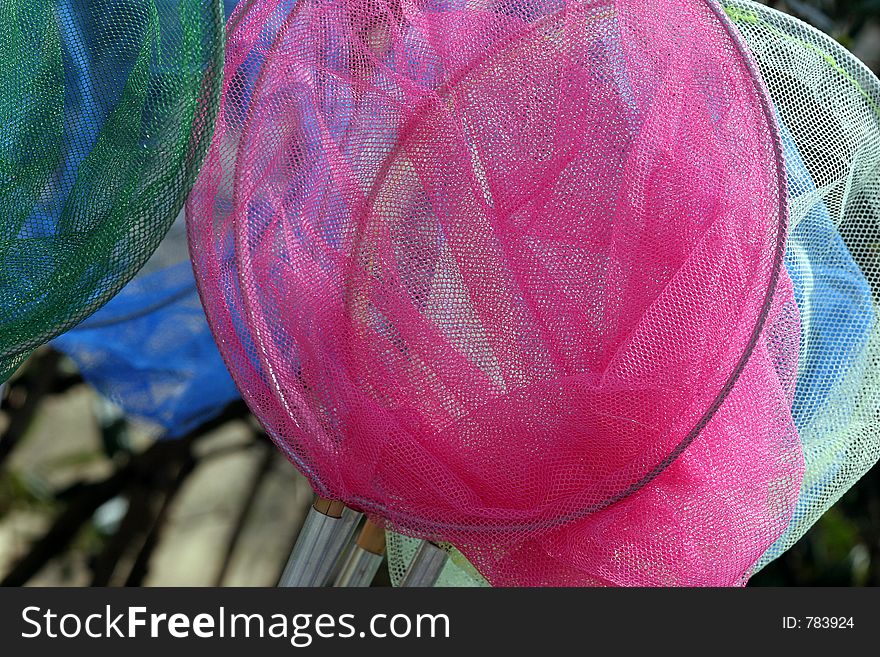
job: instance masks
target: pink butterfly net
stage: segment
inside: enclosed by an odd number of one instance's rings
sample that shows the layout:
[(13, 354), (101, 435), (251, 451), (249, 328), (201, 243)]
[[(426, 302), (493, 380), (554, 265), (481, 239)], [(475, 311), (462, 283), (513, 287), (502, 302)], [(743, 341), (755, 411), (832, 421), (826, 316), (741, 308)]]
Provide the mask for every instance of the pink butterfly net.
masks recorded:
[(240, 5), (230, 22), (224, 102), (212, 148), (187, 208), (192, 253), (204, 305), (217, 341), (239, 388), (274, 440), (324, 497), (338, 499), (403, 533), (453, 544), (495, 585), (724, 585), (744, 583), (754, 563), (787, 525), (799, 487), (803, 459), (790, 413), (800, 325), (782, 260), (786, 224), (784, 172), (773, 113), (752, 62), (715, 3), (698, 0), (578, 2), (574, 0), (263, 0)]

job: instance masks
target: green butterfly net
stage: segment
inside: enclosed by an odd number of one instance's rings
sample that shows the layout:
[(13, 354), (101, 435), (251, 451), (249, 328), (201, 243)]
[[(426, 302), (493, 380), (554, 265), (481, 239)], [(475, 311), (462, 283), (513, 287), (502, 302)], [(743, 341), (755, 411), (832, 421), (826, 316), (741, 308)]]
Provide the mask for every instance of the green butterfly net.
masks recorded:
[(147, 260), (177, 216), (194, 181), (210, 139), (219, 98), (223, 57), (223, 10), (221, 0), (4, 0), (0, 5), (0, 382), (4, 381), (33, 350), (93, 313), (120, 289)]
[(788, 180), (790, 221), (785, 263), (792, 279), (802, 323), (802, 331), (796, 391), (792, 412), (804, 450), (805, 474), (795, 512), (786, 531), (757, 564), (756, 571), (790, 548), (880, 457), (880, 313), (877, 294), (880, 277), (880, 82), (868, 68), (836, 41), (808, 25), (781, 12), (744, 0), (727, 0), (723, 3), (757, 62), (776, 107), (783, 134)]
[[(755, 566), (756, 571), (790, 548), (880, 457), (880, 312), (877, 295), (880, 278), (880, 81), (853, 55), (829, 37), (793, 17), (748, 0), (724, 0), (723, 5), (756, 60), (777, 110), (786, 161), (790, 218), (785, 264), (793, 282), (802, 328), (796, 391), (792, 411), (804, 451), (805, 474), (795, 512), (785, 531)], [(392, 583), (400, 584), (421, 541), (389, 533), (386, 544)], [(487, 586), (477, 571), (453, 550), (436, 585), (440, 586)]]

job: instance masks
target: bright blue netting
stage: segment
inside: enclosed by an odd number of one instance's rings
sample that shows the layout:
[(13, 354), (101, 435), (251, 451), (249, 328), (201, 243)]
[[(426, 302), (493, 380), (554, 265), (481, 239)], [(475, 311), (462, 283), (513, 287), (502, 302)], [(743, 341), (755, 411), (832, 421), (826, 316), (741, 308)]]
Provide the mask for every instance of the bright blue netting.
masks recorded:
[[(53, 345), (75, 361), (84, 379), (105, 396), (120, 406), (126, 414), (158, 426), (165, 437), (174, 438), (182, 436), (218, 414), (239, 395), (215, 346), (199, 300), (187, 252), (183, 227), (181, 222), (176, 225), (142, 272), (102, 309), (77, 327), (53, 341)], [(238, 0), (223, 0), (225, 14), (228, 19)]]
[[(818, 201), (792, 230), (788, 238), (785, 263), (793, 283), (796, 303), (801, 313), (810, 313), (810, 321), (805, 325), (799, 357), (797, 384), (792, 412), (799, 430), (808, 427), (827, 402), (837, 383), (851, 368), (862, 366), (867, 342), (875, 321), (870, 285), (847, 248), (824, 202)], [(815, 184), (789, 133), (782, 128), (787, 169), (789, 193), (792, 198), (818, 194)]]
[(177, 225), (144, 270), (103, 308), (73, 330), (55, 339), (52, 344), (75, 361), (84, 379), (105, 396), (120, 406), (127, 415), (158, 425), (169, 438), (180, 437), (221, 412), (227, 404), (240, 397), (215, 345), (199, 300), (182, 232)]

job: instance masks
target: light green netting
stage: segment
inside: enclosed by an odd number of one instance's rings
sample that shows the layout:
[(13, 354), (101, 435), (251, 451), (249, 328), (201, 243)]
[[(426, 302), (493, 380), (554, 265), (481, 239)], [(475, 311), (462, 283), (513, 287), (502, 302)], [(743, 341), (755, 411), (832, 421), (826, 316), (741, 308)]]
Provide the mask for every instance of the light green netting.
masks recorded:
[[(412, 538), (386, 530), (386, 551), (390, 578), (394, 586), (399, 586), (422, 540)], [(457, 550), (450, 548), (450, 556), (440, 576), (436, 585), (440, 587), (463, 587), (488, 586), (487, 582)]]
[(724, 4), (757, 61), (783, 125), (789, 181), (790, 222), (786, 264), (794, 284), (803, 327), (794, 413), (805, 455), (805, 476), (794, 516), (786, 532), (758, 563), (758, 569), (781, 554), (800, 538), (833, 503), (876, 463), (880, 454), (880, 312), (877, 295), (880, 266), (880, 81), (854, 56), (825, 34), (783, 13), (746, 0), (727, 0)]

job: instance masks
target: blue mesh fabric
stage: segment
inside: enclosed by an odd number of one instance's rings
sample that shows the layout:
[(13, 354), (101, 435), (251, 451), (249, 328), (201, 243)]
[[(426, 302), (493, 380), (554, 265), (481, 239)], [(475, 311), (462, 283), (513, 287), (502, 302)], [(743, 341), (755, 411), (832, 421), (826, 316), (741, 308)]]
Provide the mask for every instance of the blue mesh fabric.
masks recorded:
[[(802, 312), (809, 310), (812, 319), (804, 328), (795, 397), (792, 412), (800, 432), (806, 429), (826, 404), (840, 379), (852, 368), (864, 366), (865, 348), (875, 321), (870, 285), (847, 248), (824, 202), (818, 200), (809, 210), (804, 218), (790, 232), (785, 262), (793, 283), (796, 302)], [(818, 196), (817, 188), (788, 131), (782, 128), (790, 197)]]
[(185, 260), (140, 274), (100, 311), (74, 329), (54, 340), (53, 344), (76, 362), (84, 379), (102, 394), (116, 403), (130, 416), (159, 426), (167, 438), (180, 437), (220, 413), (226, 405), (240, 397), (214, 343), (199, 300), (189, 260)]

